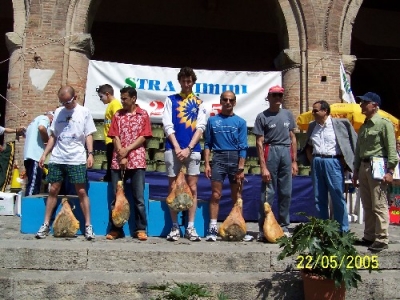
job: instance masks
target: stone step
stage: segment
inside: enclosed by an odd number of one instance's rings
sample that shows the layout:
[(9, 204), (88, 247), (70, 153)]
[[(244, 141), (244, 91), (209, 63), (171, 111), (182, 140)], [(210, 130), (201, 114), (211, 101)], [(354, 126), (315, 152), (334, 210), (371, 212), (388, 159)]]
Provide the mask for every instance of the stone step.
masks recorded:
[[(212, 299), (217, 299), (217, 294), (222, 293), (232, 300), (271, 299), (303, 299), (303, 286), (298, 272), (239, 272), (235, 273), (227, 272), (199, 272), (191, 266), (186, 266), (187, 273), (161, 272), (94, 271), (90, 270), (80, 271), (72, 271), (0, 269), (0, 299), (100, 299), (104, 300), (111, 299), (152, 299), (161, 294), (150, 287), (165, 285), (172, 286), (176, 283), (189, 283), (200, 284), (213, 295)], [(346, 299), (383, 299), (399, 299), (400, 289), (398, 285), (400, 274), (396, 271), (374, 272), (370, 274), (366, 271), (360, 271), (363, 281), (358, 287), (348, 290), (346, 294)], [(159, 259), (154, 257), (155, 262)]]
[[(82, 237), (71, 239), (58, 239), (49, 237), (45, 240), (9, 240), (0, 244), (0, 266), (7, 269), (75, 270), (115, 271), (115, 270), (131, 272), (163, 272), (186, 273), (187, 269), (181, 267), (189, 265), (198, 272), (211, 272), (217, 270), (221, 272), (281, 272), (289, 269), (294, 270), (299, 269), (294, 259), (277, 260), (279, 249), (278, 245), (267, 244), (256, 242), (193, 242), (183, 239), (176, 243), (167, 242), (160, 238), (151, 238), (146, 242), (141, 242), (128, 238), (115, 241), (108, 241), (104, 239), (93, 242), (84, 241)], [(378, 254), (373, 254), (367, 251), (365, 247), (356, 247), (359, 251), (359, 256), (350, 267), (364, 268), (364, 264), (370, 263), (375, 255), (379, 269), (384, 270), (400, 269), (400, 244), (392, 244), (389, 249)]]
[[(71, 239), (55, 238), (50, 236), (43, 240), (36, 240), (32, 234), (19, 234), (19, 218), (0, 218), (0, 299), (154, 299), (158, 294), (148, 287), (161, 284), (172, 285), (176, 282), (202, 284), (214, 295), (222, 292), (232, 299), (303, 299), (302, 283), (294, 258), (281, 261), (276, 260), (280, 250), (278, 245), (250, 242), (191, 242), (183, 238), (176, 242), (169, 242), (162, 238), (150, 237), (148, 241), (142, 242), (129, 237), (108, 242), (104, 236), (97, 236), (94, 242), (85, 241), (82, 236)], [(392, 227), (391, 232), (391, 243), (388, 249), (376, 255), (381, 273), (361, 270), (360, 273), (364, 281), (359, 284), (359, 288), (349, 290), (345, 299), (399, 299), (400, 289), (398, 282), (400, 282), (400, 227)], [(370, 260), (373, 254), (367, 251), (365, 247), (357, 247), (361, 259)], [(363, 226), (353, 224), (358, 236), (362, 236)], [(257, 234), (257, 224), (250, 225), (251, 234)]]

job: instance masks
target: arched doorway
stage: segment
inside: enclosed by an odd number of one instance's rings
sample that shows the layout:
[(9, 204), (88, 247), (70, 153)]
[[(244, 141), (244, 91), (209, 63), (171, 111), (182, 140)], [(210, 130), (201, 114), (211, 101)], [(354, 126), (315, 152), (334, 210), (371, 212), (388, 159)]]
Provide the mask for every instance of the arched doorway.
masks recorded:
[(377, 92), (382, 97), (382, 109), (386, 110), (397, 117), (400, 117), (400, 95), (398, 91), (399, 82), (398, 75), (398, 71), (400, 67), (400, 37), (398, 33), (400, 26), (400, 3), (397, 1), (382, 1), (364, 0), (357, 15), (352, 33), (351, 54), (355, 55), (357, 59), (351, 82), (354, 95), (361, 95), (369, 91)]
[(118, 8), (112, 1), (102, 1), (97, 10), (91, 31), (92, 36), (95, 46), (95, 51), (92, 59), (136, 64), (175, 67), (189, 66), (200, 69), (229, 70), (268, 71), (276, 70), (273, 62), (283, 48), (282, 36), (288, 36), (281, 33), (280, 15), (282, 14), (275, 1), (252, 2), (234, 1), (187, 1), (161, 2), (153, 0), (147, 1), (134, 1), (124, 0), (118, 2)]

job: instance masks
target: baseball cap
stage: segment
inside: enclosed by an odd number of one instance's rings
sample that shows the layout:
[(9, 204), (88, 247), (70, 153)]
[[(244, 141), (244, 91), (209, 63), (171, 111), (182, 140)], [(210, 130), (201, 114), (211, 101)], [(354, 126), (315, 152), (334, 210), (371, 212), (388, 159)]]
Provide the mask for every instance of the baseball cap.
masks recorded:
[(379, 106), (381, 106), (381, 100), (380, 96), (375, 93), (371, 92), (368, 92), (362, 96), (357, 96), (357, 98), (363, 101), (369, 102), (373, 102), (377, 104)]
[(280, 87), (282, 86), (277, 85), (275, 86), (274, 86), (269, 89), (269, 93), (282, 93), (283, 95), (284, 91), (284, 88)]
[(48, 111), (43, 114), (45, 115), (50, 115), (54, 117), (54, 111)]

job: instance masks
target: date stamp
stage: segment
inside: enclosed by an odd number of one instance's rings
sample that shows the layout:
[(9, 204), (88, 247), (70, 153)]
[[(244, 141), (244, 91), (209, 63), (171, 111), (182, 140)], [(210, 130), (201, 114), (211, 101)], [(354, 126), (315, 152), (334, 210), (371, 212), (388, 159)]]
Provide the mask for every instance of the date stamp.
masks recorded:
[(358, 255), (354, 256), (350, 255), (346, 256), (337, 256), (335, 255), (331, 256), (323, 255), (319, 255), (316, 259), (310, 255), (297, 255), (297, 269), (310, 269), (321, 268), (326, 269), (328, 268), (333, 269), (340, 268), (344, 267), (348, 269), (379, 269), (378, 255)]

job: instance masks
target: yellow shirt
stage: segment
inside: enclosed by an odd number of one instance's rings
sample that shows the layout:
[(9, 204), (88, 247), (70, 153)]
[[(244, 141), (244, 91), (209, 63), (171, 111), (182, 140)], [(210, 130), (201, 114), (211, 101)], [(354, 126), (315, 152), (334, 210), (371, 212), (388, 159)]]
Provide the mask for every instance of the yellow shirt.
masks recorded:
[(108, 144), (112, 142), (112, 139), (107, 136), (110, 128), (112, 118), (116, 112), (120, 109), (122, 109), (122, 105), (119, 99), (113, 99), (108, 105), (105, 112), (104, 127), (105, 144)]

